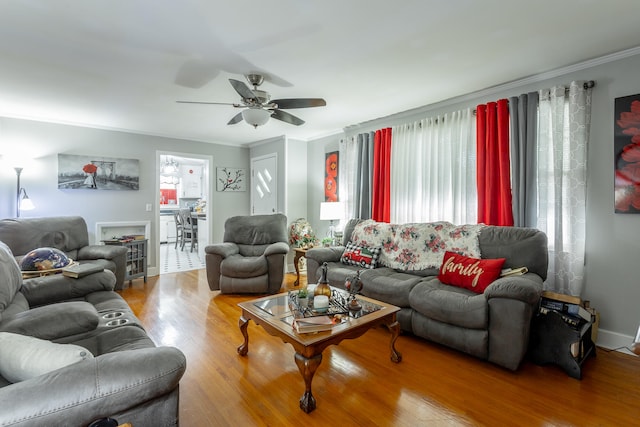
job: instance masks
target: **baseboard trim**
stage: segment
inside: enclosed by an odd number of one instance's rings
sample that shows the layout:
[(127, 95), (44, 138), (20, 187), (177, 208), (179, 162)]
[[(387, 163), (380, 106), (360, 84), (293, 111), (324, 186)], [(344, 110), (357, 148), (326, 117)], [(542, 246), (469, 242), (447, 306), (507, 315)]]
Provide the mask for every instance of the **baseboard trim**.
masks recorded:
[(621, 334), (616, 332), (600, 329), (599, 328), (596, 344), (599, 347), (617, 351), (627, 354), (634, 355), (628, 348), (633, 343), (634, 337), (630, 335)]

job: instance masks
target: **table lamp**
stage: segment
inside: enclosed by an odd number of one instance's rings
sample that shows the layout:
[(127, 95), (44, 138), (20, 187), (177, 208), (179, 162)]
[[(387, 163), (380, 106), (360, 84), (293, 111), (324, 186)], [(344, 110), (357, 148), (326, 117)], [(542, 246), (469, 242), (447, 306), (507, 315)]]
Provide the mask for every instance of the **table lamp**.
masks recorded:
[(335, 230), (334, 221), (342, 219), (344, 216), (344, 202), (322, 202), (320, 208), (320, 220), (330, 220), (329, 236), (333, 241)]

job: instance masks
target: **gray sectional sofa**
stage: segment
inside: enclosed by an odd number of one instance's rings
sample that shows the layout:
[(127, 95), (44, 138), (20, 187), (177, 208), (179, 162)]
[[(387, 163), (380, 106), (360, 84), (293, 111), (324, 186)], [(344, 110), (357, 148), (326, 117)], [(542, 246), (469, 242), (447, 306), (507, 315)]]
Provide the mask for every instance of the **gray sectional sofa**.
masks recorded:
[(186, 359), (181, 351), (172, 347), (156, 347), (124, 299), (114, 291), (116, 277), (112, 271), (104, 270), (76, 279), (57, 274), (23, 280), (18, 264), (9, 247), (0, 240), (0, 409), (0, 426), (87, 426), (97, 420), (112, 419), (137, 426), (178, 426), (179, 382), (185, 371)]
[(88, 262), (100, 264), (104, 268), (113, 272), (116, 278), (115, 290), (121, 290), (125, 281), (127, 248), (118, 246), (90, 245), (86, 221), (81, 216), (63, 216), (61, 217), (22, 218), (0, 219), (0, 240), (8, 245), (18, 261), (31, 250), (43, 247), (51, 247), (61, 250), (74, 261), (81, 263)]
[(424, 269), (418, 271), (387, 267), (383, 265), (370, 269), (343, 264), (341, 257), (359, 220), (352, 220), (345, 226), (343, 245), (329, 248), (312, 248), (306, 252), (308, 283), (315, 283), (320, 274), (319, 267), (326, 261), (328, 265), (328, 279), (332, 287), (344, 288), (344, 280), (359, 270), (364, 287), (361, 294), (401, 307), (398, 317), (402, 330), (461, 351), (512, 370), (517, 370), (526, 353), (529, 341), (530, 324), (537, 307), (547, 273), (548, 260), (547, 237), (542, 231), (527, 228), (487, 226), (481, 228), (477, 237), (482, 259), (506, 258), (504, 268), (528, 267), (527, 274), (499, 278), (493, 282), (481, 293), (441, 283), (438, 279), (439, 268)]

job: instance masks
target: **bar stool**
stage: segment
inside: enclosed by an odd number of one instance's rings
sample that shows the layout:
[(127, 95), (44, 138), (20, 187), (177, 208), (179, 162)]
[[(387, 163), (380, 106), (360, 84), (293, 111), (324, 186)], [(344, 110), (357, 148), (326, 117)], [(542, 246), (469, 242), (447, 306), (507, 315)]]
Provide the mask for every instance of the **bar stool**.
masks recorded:
[(182, 222), (182, 229), (181, 250), (183, 250), (185, 245), (187, 241), (190, 242), (190, 252), (193, 252), (194, 247), (197, 243), (197, 219), (192, 216), (190, 209), (180, 209), (180, 214)]
[(176, 250), (179, 242), (182, 248), (183, 230), (182, 219), (178, 210), (177, 210), (173, 212), (173, 214), (176, 230), (176, 239), (174, 247)]

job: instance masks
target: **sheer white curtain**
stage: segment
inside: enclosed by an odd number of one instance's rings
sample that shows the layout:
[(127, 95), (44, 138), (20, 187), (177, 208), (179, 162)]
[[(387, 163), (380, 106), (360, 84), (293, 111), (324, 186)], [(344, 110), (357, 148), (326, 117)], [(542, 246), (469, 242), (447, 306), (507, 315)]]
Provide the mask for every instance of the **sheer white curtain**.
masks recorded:
[(357, 217), (356, 213), (355, 200), (353, 196), (356, 192), (356, 176), (358, 169), (358, 146), (355, 137), (349, 137), (340, 141), (339, 148), (339, 200), (344, 203), (345, 212), (343, 218), (348, 219)]
[(549, 250), (549, 271), (545, 288), (558, 292), (579, 296), (583, 290), (586, 223), (586, 178), (587, 154), (591, 109), (591, 88), (585, 89), (584, 82), (571, 82), (568, 92), (564, 85), (540, 91), (538, 141), (538, 215), (537, 228), (547, 233)]
[(391, 183), (391, 223), (449, 221), (455, 224), (475, 223), (477, 216), (477, 201), (475, 179), (475, 133), (474, 117), (470, 108), (440, 116), (428, 118), (415, 123), (392, 127)]

